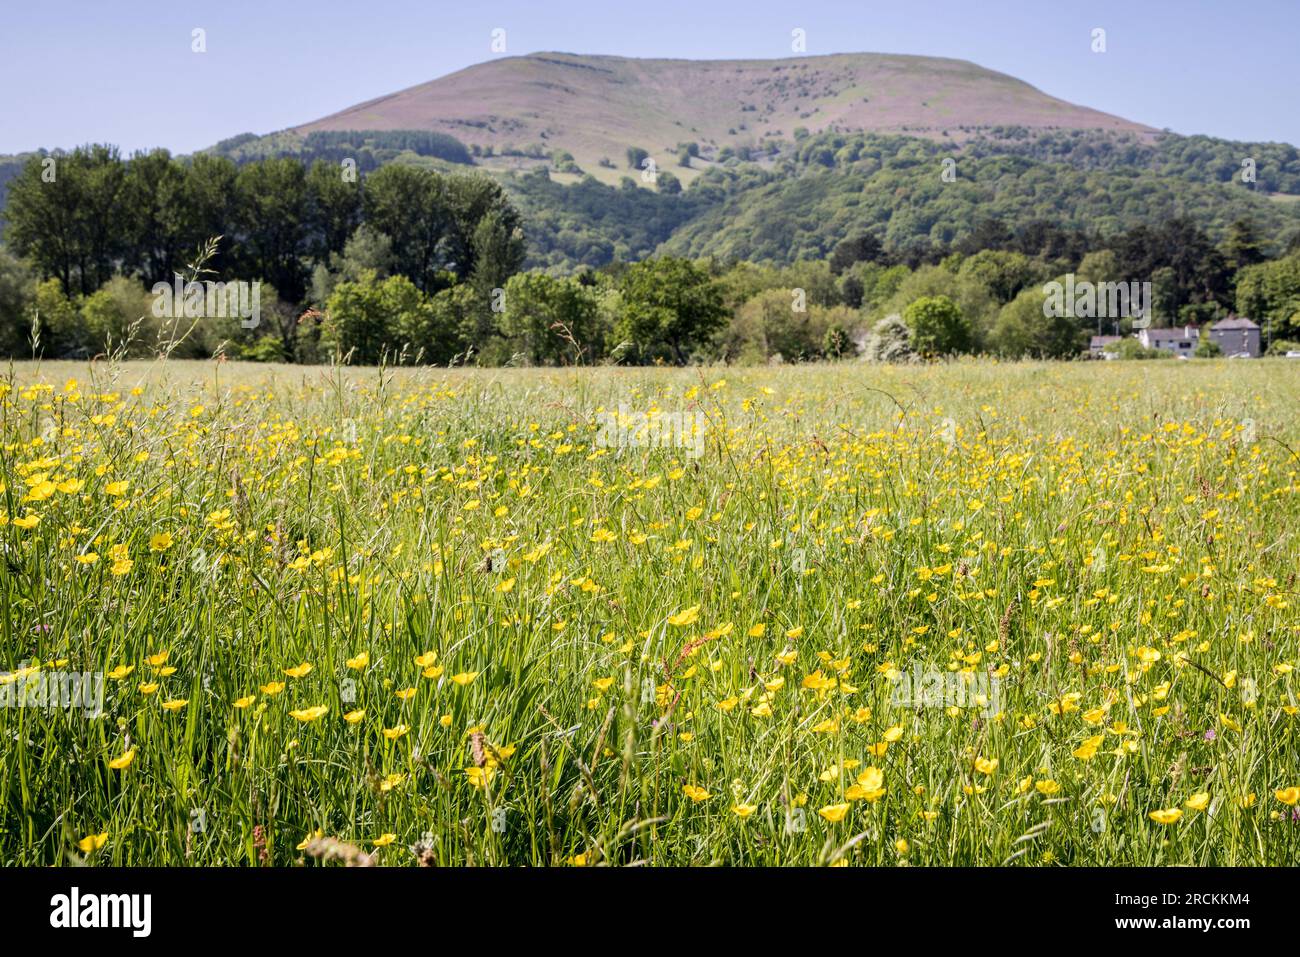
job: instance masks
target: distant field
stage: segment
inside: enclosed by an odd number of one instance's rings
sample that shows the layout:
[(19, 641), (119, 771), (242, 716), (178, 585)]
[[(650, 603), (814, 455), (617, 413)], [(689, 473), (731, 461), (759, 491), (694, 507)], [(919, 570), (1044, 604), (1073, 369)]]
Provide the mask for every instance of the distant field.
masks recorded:
[[(28, 865), (285, 865), (348, 857), (386, 864), (1119, 864), (1290, 865), (1300, 858), (1300, 618), (1300, 362), (1244, 362), (790, 366), (752, 369), (385, 370), (200, 363), (17, 363), (0, 383), (1, 670), (0, 861)], [(58, 698), (73, 673), (103, 694)]]

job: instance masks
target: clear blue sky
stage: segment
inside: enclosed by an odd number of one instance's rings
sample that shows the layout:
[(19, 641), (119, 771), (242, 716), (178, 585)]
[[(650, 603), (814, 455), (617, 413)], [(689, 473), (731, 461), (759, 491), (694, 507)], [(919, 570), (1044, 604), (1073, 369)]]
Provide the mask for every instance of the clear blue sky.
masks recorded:
[[(446, 3), (438, 0), (223, 0), (38, 0), (4, 4), (0, 21), (0, 153), (108, 141), (128, 150), (157, 146), (187, 153), (237, 133), (279, 130), (491, 58), (490, 31), (504, 27), (509, 55), (548, 50), (640, 56), (707, 58), (790, 56), (791, 29), (806, 30), (809, 54), (858, 51), (927, 54), (963, 58), (1016, 76), (1053, 95), (1162, 128), (1242, 140), (1300, 141), (1300, 0), (1103, 0), (1085, 3), (1063, 0), (853, 0), (846, 2), (771, 0), (605, 0)], [(1107, 53), (1092, 53), (1089, 33), (1097, 26), (1106, 29)], [(191, 53), (191, 30), (206, 29), (207, 53)]]

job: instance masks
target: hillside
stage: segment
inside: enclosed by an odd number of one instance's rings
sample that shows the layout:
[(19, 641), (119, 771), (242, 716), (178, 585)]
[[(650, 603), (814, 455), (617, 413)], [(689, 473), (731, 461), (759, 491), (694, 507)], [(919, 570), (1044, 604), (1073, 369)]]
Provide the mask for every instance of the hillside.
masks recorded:
[(1150, 137), (1156, 131), (1137, 123), (1057, 99), (1016, 78), (963, 61), (944, 58), (861, 53), (769, 60), (714, 60), (638, 59), (558, 53), (539, 53), (488, 61), (411, 88), (371, 100), (295, 128), (292, 132), (426, 130), (448, 134), (468, 145), (486, 166), (508, 166), (511, 157), (550, 156), (557, 150), (570, 153), (581, 170), (613, 183), (626, 168), (628, 147), (644, 148), (663, 168), (672, 167), (689, 182), (693, 172), (676, 167), (680, 145), (697, 142), (701, 155), (692, 166), (705, 167), (723, 148), (758, 149), (767, 141), (793, 141), (797, 130), (891, 132), (963, 140), (975, 131), (1003, 125), (1032, 129), (1098, 129)]
[[(894, 251), (950, 244), (967, 238), (982, 221), (996, 219), (1014, 232), (1042, 227), (1108, 235), (1182, 216), (1192, 217), (1216, 242), (1223, 239), (1232, 223), (1243, 218), (1254, 222), (1269, 248), (1279, 249), (1300, 231), (1300, 203), (1280, 201), (1282, 194), (1300, 192), (1300, 153), (1286, 144), (1245, 144), (1207, 138), (1162, 135), (1154, 146), (1141, 143), (1131, 134), (1089, 131), (1043, 132), (1034, 137), (1021, 128), (994, 130), (957, 150), (932, 140), (903, 135), (826, 133), (803, 138), (768, 167), (734, 159), (698, 177), (689, 189), (676, 193), (604, 185), (590, 178), (566, 186), (544, 168), (503, 179), (523, 211), (531, 264), (559, 267), (643, 258), (657, 252), (784, 263), (825, 257), (843, 238), (870, 232)], [(1259, 182), (1246, 184), (1234, 175), (1234, 156), (1261, 157)], [(945, 183), (938, 174), (946, 157), (957, 156), (954, 180)]]

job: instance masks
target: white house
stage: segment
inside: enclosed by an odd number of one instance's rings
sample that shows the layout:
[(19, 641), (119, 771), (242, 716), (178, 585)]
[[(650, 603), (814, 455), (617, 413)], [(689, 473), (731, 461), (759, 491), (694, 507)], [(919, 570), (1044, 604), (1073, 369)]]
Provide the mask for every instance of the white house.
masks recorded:
[(1144, 348), (1165, 350), (1181, 356), (1192, 357), (1199, 342), (1199, 329), (1191, 324), (1182, 327), (1166, 328), (1146, 328), (1138, 331), (1137, 337)]

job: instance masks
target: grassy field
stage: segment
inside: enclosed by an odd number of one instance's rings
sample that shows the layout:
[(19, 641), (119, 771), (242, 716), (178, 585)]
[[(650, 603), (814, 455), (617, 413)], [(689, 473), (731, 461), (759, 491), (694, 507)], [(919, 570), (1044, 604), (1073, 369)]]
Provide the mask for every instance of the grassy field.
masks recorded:
[[(0, 582), (3, 637), (0, 722), (0, 859), (9, 864), (278, 865), (334, 860), (387, 864), (1284, 865), (1300, 860), (1297, 572), (1300, 568), (1300, 363), (1254, 361), (661, 370), (350, 370), (201, 363), (16, 365), (0, 383)], [(30, 701), (71, 674), (103, 675), (102, 702)]]

